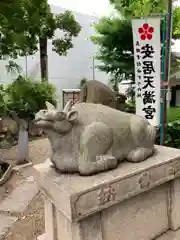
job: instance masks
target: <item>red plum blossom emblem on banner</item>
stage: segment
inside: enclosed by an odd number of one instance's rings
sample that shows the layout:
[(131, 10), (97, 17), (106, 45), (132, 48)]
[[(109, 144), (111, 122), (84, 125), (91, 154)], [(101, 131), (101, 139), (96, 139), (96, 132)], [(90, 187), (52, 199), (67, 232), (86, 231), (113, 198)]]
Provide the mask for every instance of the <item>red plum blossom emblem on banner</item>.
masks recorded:
[(141, 26), (143, 27), (139, 27), (138, 31), (140, 35), (141, 40), (151, 40), (153, 35), (154, 29), (154, 27), (153, 27), (147, 23), (145, 23)]

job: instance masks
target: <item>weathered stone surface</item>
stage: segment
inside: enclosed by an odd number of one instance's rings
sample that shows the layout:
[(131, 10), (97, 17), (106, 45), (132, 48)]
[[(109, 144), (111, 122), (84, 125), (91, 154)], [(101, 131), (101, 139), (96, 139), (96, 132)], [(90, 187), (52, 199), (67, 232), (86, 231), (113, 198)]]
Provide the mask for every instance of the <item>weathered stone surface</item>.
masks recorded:
[(115, 92), (108, 87), (108, 86), (103, 83), (99, 81), (93, 80), (92, 80), (85, 82), (85, 83), (82, 87), (80, 94), (80, 102), (97, 103), (112, 107), (112, 108), (116, 108), (117, 103), (116, 102), (116, 92)]
[(37, 239), (38, 240), (48, 240), (46, 234), (44, 232), (44, 234), (39, 236)]
[(17, 121), (15, 121), (9, 117), (5, 117), (3, 120), (3, 127), (4, 131), (7, 130), (5, 131), (9, 131), (14, 135), (16, 135), (18, 132), (18, 126), (16, 122)]
[(34, 182), (28, 181), (30, 182), (26, 182), (22, 185), (17, 187), (11, 194), (11, 195), (6, 198), (1, 202), (0, 207), (0, 212), (10, 212), (15, 214), (16, 215), (23, 213), (26, 208), (35, 196), (37, 195), (38, 191), (36, 184)]
[(29, 155), (29, 137), (28, 132), (24, 127), (20, 126), (18, 141), (17, 154), (17, 164), (23, 164), (27, 163)]
[(0, 147), (3, 148), (9, 148), (13, 145), (17, 143), (18, 127), (17, 123), (12, 118), (8, 117), (5, 117), (1, 120), (0, 125)]
[(43, 130), (41, 128), (37, 128), (33, 122), (30, 122), (29, 125), (29, 130), (28, 128), (29, 135), (34, 137), (35, 136), (41, 136), (43, 134)]
[(96, 175), (92, 176), (84, 177), (78, 175), (58, 174), (50, 166), (52, 161), (48, 160), (42, 164), (35, 166), (35, 177), (40, 189), (44, 196), (45, 202), (45, 227), (46, 237), (51, 240), (59, 240), (63, 239), (70, 240), (122, 240), (126, 239), (131, 240), (179, 240), (179, 233), (169, 231), (172, 226), (177, 229), (179, 220), (178, 202), (179, 196), (180, 160), (180, 150), (160, 146), (156, 146), (157, 154), (145, 161), (137, 164), (127, 163), (121, 164), (117, 169)]
[(130, 240), (142, 240), (153, 239), (163, 233), (169, 229), (168, 220), (168, 204), (167, 200), (168, 192), (168, 184), (166, 185), (160, 186), (149, 191), (131, 198), (130, 199), (119, 204), (109, 208), (103, 211), (101, 215), (101, 223), (103, 231), (104, 240), (111, 240), (109, 239), (121, 240), (125, 239)]
[[(170, 219), (170, 226), (172, 230), (177, 230), (180, 226), (180, 179), (179, 177), (177, 178), (171, 182), (170, 187), (171, 196), (170, 203), (171, 214)], [(177, 168), (176, 170), (178, 170)]]
[(180, 176), (180, 150), (157, 146), (156, 148), (157, 154), (146, 161), (137, 164), (127, 163), (120, 164), (118, 168), (112, 171), (100, 174), (98, 176), (82, 177), (78, 175), (70, 175), (58, 174), (50, 167), (51, 163), (52, 162), (48, 161), (46, 163), (35, 166), (36, 179), (39, 186), (42, 191), (49, 196), (52, 201), (56, 203), (57, 208), (65, 214), (70, 220), (75, 221), (86, 218), (89, 215), (107, 208), (139, 194), (150, 189), (169, 181)]
[(18, 172), (22, 170), (24, 168), (30, 167), (34, 164), (32, 162), (28, 162), (23, 164), (17, 165), (14, 167), (13, 166), (13, 170)]
[[(88, 217), (84, 220), (80, 222), (80, 232), (81, 238), (79, 239), (90, 240), (103, 240), (103, 228), (101, 216), (101, 213), (97, 213), (93, 215)], [(110, 238), (113, 239), (115, 238)]]
[[(63, 239), (70, 240), (103, 240), (102, 235), (102, 231), (101, 227), (102, 225), (101, 221), (101, 217), (99, 213), (93, 215), (88, 217), (82, 221), (80, 222), (72, 222), (64, 216), (61, 212), (57, 210), (55, 213), (54, 218), (54, 227), (57, 226), (57, 231), (55, 227), (54, 232), (54, 236), (52, 235), (48, 236), (48, 231), (46, 227), (48, 239), (55, 239), (59, 240)], [(56, 231), (57, 232), (57, 236), (56, 233)]]
[(0, 214), (0, 240), (4, 240), (5, 235), (9, 232), (8, 231), (16, 221), (17, 219), (16, 217), (8, 216), (7, 216)]
[[(0, 117), (0, 148), (9, 148), (16, 144), (17, 144), (18, 137), (19, 133), (19, 126), (17, 122), (11, 118), (9, 117), (4, 117), (2, 120)], [(28, 132), (29, 136), (34, 138), (35, 137), (43, 136), (43, 130), (36, 127), (32, 124), (32, 121), (28, 122), (27, 120), (21, 119), (19, 121), (23, 127), (23, 128), (28, 129)], [(29, 124), (29, 129), (28, 127)]]
[(180, 238), (180, 230), (176, 230), (178, 231), (169, 231), (166, 233), (155, 239), (156, 240), (179, 240)]
[(79, 103), (72, 106), (72, 102), (68, 102), (63, 111), (58, 111), (51, 103), (46, 103), (47, 106), (47, 110), (41, 110), (36, 114), (35, 119), (36, 124), (46, 132), (52, 147), (52, 154), (51, 159), (56, 169), (62, 172), (78, 172), (82, 175), (90, 175), (101, 172), (117, 168), (118, 164), (126, 160), (135, 163), (144, 161), (155, 153), (154, 144), (156, 133), (156, 129), (145, 119), (139, 116), (119, 111), (100, 104), (86, 103)]
[(54, 222), (55, 218), (55, 209), (53, 207), (52, 201), (51, 203), (47, 198), (44, 198), (44, 203), (45, 217), (45, 221), (46, 237), (48, 239), (54, 239), (55, 237), (55, 232), (57, 229), (56, 230), (55, 220)]

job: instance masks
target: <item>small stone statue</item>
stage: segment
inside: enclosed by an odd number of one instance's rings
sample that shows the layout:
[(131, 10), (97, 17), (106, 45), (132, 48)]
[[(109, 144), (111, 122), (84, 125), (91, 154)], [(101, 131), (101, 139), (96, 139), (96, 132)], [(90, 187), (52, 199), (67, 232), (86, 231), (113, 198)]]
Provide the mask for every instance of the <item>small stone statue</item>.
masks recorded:
[(78, 172), (82, 175), (91, 175), (100, 172), (116, 168), (120, 162), (125, 160), (136, 163), (146, 160), (148, 157), (152, 156), (155, 151), (154, 144), (156, 133), (156, 129), (145, 119), (136, 115), (123, 112), (117, 110), (100, 104), (86, 103), (78, 103), (72, 106), (72, 102), (70, 100), (66, 105), (63, 111), (58, 111), (54, 106), (47, 102), (46, 105), (48, 110), (41, 110), (36, 114), (35, 119), (36, 124), (46, 132), (52, 147), (52, 156), (51, 160), (55, 168), (62, 172)]
[(12, 111), (11, 114), (12, 117), (16, 122), (19, 126), (18, 144), (17, 151), (17, 159), (16, 164), (19, 165), (25, 164), (29, 162), (28, 160), (29, 146), (28, 128), (28, 124), (24, 119), (20, 119), (14, 111)]

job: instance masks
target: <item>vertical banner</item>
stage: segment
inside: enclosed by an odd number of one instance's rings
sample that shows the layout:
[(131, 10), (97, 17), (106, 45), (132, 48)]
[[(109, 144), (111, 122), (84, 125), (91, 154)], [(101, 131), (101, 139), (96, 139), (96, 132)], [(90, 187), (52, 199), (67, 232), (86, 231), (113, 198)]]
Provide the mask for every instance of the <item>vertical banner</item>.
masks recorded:
[(141, 116), (145, 118), (154, 126), (158, 126), (160, 123), (160, 95), (161, 73), (161, 53), (160, 30), (160, 18), (156, 17), (155, 18), (139, 19), (133, 19), (132, 22), (133, 37), (134, 55), (135, 73), (136, 109), (136, 114)]

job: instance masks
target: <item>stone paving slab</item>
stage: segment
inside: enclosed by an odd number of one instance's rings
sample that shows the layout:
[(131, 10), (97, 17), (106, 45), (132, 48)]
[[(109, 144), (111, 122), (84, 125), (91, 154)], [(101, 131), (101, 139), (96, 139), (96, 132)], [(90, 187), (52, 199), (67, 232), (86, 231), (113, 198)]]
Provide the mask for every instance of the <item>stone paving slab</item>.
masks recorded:
[(4, 240), (4, 237), (12, 226), (17, 220), (17, 217), (7, 216), (0, 214), (0, 240)]
[(29, 180), (16, 188), (11, 194), (0, 203), (0, 212), (3, 213), (8, 213), (12, 215), (19, 215), (24, 212), (27, 207), (32, 200), (37, 194), (38, 193), (38, 189), (34, 181), (31, 180), (33, 179), (29, 179)]
[(180, 229), (176, 231), (169, 231), (156, 239), (157, 240), (180, 240)]

